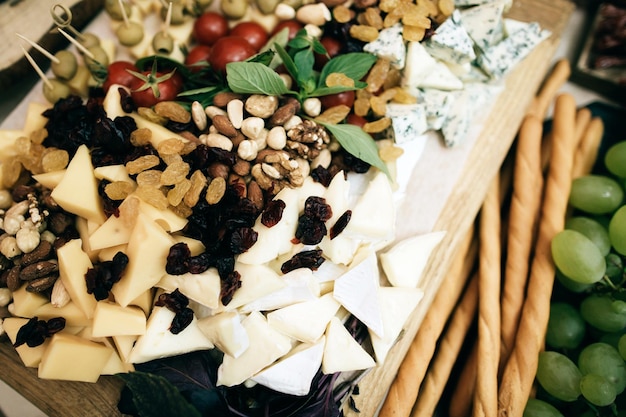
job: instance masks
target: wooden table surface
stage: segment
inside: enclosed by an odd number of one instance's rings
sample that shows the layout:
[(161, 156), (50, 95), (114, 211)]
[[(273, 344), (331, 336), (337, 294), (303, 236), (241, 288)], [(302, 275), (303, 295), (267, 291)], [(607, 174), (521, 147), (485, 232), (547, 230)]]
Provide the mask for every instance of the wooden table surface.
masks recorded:
[[(500, 94), (482, 131), (471, 150), (457, 182), (436, 220), (433, 230), (448, 230), (445, 238), (433, 253), (423, 277), (424, 298), (406, 325), (403, 336), (390, 353), (384, 365), (373, 369), (359, 384), (361, 395), (354, 397), (357, 408), (362, 411), (359, 415), (346, 408), (345, 415), (354, 417), (373, 416), (383, 399), (419, 326), (447, 271), (459, 243), (478, 213), (490, 182), (499, 169), (515, 138), (516, 133), (527, 108), (552, 64), (552, 59), (560, 41), (560, 35), (574, 7), (572, 3), (565, 0), (516, 0), (507, 16), (524, 21), (535, 21), (552, 32), (552, 36), (541, 44), (506, 78), (504, 91)], [(6, 342), (0, 344), (0, 378), (49, 416), (70, 417), (106, 417), (119, 416), (116, 406), (120, 393), (121, 381), (113, 376), (101, 377), (97, 384), (44, 380), (38, 379), (36, 369), (25, 369), (13, 348)], [(414, 176), (438, 175), (431, 172), (420, 172), (419, 163)], [(410, 184), (406, 194), (410, 196), (412, 192)], [(401, 221), (410, 221), (410, 215)], [(428, 203), (420, 201), (414, 204)]]

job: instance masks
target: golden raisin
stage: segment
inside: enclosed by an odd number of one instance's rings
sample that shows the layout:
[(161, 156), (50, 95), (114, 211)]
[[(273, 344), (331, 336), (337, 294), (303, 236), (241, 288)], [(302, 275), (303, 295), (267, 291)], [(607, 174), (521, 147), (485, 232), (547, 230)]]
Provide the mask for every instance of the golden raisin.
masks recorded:
[(136, 190), (134, 194), (140, 198), (145, 202), (159, 209), (163, 210), (167, 208), (169, 204), (167, 198), (164, 194), (159, 188), (148, 186), (143, 186), (139, 185)]
[(365, 21), (368, 25), (380, 30), (383, 28), (383, 20), (380, 13), (379, 9), (372, 7), (368, 7), (363, 14)]
[(363, 130), (368, 133), (379, 133), (383, 131), (388, 128), (391, 124), (391, 119), (387, 117), (383, 117), (375, 121), (366, 123), (363, 126)]
[(351, 110), (349, 106), (343, 105), (338, 105), (327, 109), (315, 119), (316, 122), (320, 122), (336, 124), (341, 122), (347, 117)]
[(158, 170), (146, 170), (141, 172), (137, 175), (136, 180), (137, 184), (141, 186), (150, 186), (157, 187), (161, 185), (161, 178), (162, 172)]
[(178, 206), (182, 201), (187, 192), (191, 187), (191, 181), (185, 178), (184, 180), (178, 183), (168, 191), (167, 195), (167, 199), (170, 205), (174, 206)]
[(352, 37), (361, 41), (366, 42), (371, 42), (377, 39), (379, 34), (378, 30), (374, 27), (363, 25), (354, 25), (350, 27), (349, 33)]
[(349, 22), (352, 18), (352, 13), (349, 8), (343, 5), (337, 5), (333, 10), (333, 16), (335, 20), (339, 23), (345, 23)]
[(438, 0), (437, 6), (441, 14), (445, 16), (449, 16), (454, 12), (455, 8), (454, 1), (452, 0)]
[(157, 146), (157, 150), (160, 155), (168, 155), (179, 154), (183, 150), (185, 146), (184, 142), (177, 138), (170, 138), (159, 142)]
[(403, 37), (406, 41), (410, 41), (419, 42), (423, 40), (426, 32), (426, 28), (422, 27), (406, 25), (403, 28)]
[(162, 185), (173, 185), (178, 183), (182, 181), (186, 178), (189, 173), (190, 168), (189, 164), (183, 161), (177, 161), (177, 162), (170, 163), (162, 173), (160, 181)]
[(359, 116), (365, 116), (369, 113), (370, 107), (370, 100), (367, 98), (357, 98), (354, 102), (353, 106), (355, 114)]
[(123, 200), (127, 197), (133, 192), (135, 187), (131, 182), (125, 181), (116, 181), (110, 183), (105, 186), (105, 192), (108, 197), (113, 200)]
[(325, 82), (328, 87), (342, 86), (343, 87), (354, 87), (354, 80), (343, 73), (339, 72), (335, 72), (329, 74), (326, 79)]
[(65, 150), (48, 148), (49, 150), (42, 155), (41, 161), (43, 172), (49, 172), (61, 170), (66, 168), (69, 162), (69, 153)]
[(183, 201), (187, 206), (192, 207), (196, 205), (199, 200), (200, 195), (207, 183), (207, 180), (203, 173), (199, 170), (195, 170), (192, 174), (190, 178), (190, 187), (183, 199)]
[(141, 147), (145, 145), (149, 144), (152, 137), (152, 131), (147, 128), (139, 128), (132, 132), (131, 131), (130, 140), (131, 144), (136, 147)]
[(126, 170), (130, 175), (137, 174), (143, 171), (154, 167), (159, 165), (160, 159), (155, 155), (145, 155), (141, 156), (134, 160), (126, 163)]
[(390, 61), (386, 59), (379, 58), (373, 66), (370, 71), (366, 79), (367, 84), (366, 90), (373, 93), (377, 91), (381, 88), (385, 81), (389, 72), (390, 66)]
[(221, 200), (224, 195), (226, 188), (226, 180), (222, 177), (217, 177), (212, 179), (207, 189), (206, 195), (206, 199), (207, 203), (212, 204), (217, 204)]

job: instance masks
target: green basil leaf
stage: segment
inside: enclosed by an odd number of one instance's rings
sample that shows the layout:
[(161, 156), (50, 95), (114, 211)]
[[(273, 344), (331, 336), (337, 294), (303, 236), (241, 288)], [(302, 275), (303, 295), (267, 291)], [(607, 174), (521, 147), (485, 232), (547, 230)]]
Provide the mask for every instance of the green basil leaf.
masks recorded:
[(317, 122), (328, 130), (345, 150), (356, 157), (379, 169), (388, 176), (390, 175), (386, 164), (380, 159), (377, 146), (373, 138), (367, 133), (362, 130), (359, 126), (348, 124), (334, 124), (321, 122)]
[(143, 372), (136, 371), (124, 374), (117, 375), (124, 380), (127, 386), (132, 393), (132, 400), (141, 417), (179, 416), (196, 417), (201, 417), (200, 412), (185, 399), (175, 386), (166, 379), (160, 376)]
[(309, 48), (298, 51), (294, 57), (294, 62), (297, 68), (298, 74), (297, 80), (299, 85), (302, 85), (312, 78), (313, 74), (314, 56), (312, 50)]
[(228, 85), (233, 92), (247, 94), (283, 95), (289, 92), (280, 76), (273, 70), (263, 64), (254, 62), (231, 62), (226, 65), (226, 76)]
[(276, 43), (274, 46), (278, 54), (282, 60), (283, 64), (285, 68), (293, 78), (297, 80), (299, 79), (298, 74), (298, 69), (294, 61), (291, 57), (283, 47), (283, 46)]
[(308, 48), (311, 44), (310, 40), (307, 39), (303, 37), (300, 37), (296, 36), (287, 43), (287, 47), (288, 46), (295, 49), (299, 49)]
[(266, 65), (264, 66), (269, 66), (269, 65), (272, 61), (276, 53), (272, 50), (268, 50), (266, 51), (260, 52), (247, 59), (246, 62), (256, 62)]
[(325, 81), (327, 76), (332, 73), (342, 73), (356, 81), (360, 80), (364, 76), (366, 75), (378, 58), (372, 54), (366, 53), (355, 52), (336, 56), (328, 61), (322, 69), (318, 83), (319, 88), (325, 86)]
[(315, 38), (314, 38), (312, 42), (312, 44), (314, 52), (315, 52), (321, 55), (326, 55), (327, 53), (327, 51), (323, 44), (321, 43), (319, 39)]

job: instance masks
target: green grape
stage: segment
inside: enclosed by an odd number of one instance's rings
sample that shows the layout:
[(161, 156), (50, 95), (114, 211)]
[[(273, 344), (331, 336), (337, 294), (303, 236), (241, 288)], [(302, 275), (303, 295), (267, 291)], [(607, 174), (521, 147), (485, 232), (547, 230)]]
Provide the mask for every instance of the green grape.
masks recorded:
[(574, 349), (578, 347), (585, 334), (585, 322), (577, 309), (568, 303), (560, 302), (555, 302), (551, 304), (549, 320), (546, 335), (546, 341), (549, 346), (556, 348)]
[(617, 209), (622, 203), (624, 195), (623, 189), (619, 183), (610, 177), (599, 175), (587, 175), (573, 179), (569, 199), (569, 203), (574, 207), (588, 213), (599, 214), (610, 213)]
[(622, 255), (626, 255), (626, 205), (624, 205), (615, 212), (612, 217), (610, 221), (608, 230), (611, 243), (615, 251), (616, 251)]
[(578, 365), (581, 372), (584, 375), (592, 374), (601, 376), (607, 379), (613, 385), (616, 394), (621, 394), (626, 387), (626, 365), (618, 350), (609, 344), (597, 342), (586, 346), (581, 352), (578, 359)]
[(580, 396), (580, 381), (582, 374), (576, 365), (566, 356), (558, 352), (552, 351), (544, 351), (539, 354), (538, 367), (536, 377), (538, 381), (545, 391), (554, 397), (560, 400), (569, 402), (574, 401)]
[(570, 291), (576, 293), (580, 293), (584, 292), (593, 286), (593, 284), (585, 284), (574, 281), (563, 275), (563, 273), (557, 269), (555, 272), (556, 279), (558, 280), (561, 285)]
[(623, 359), (626, 360), (626, 334), (624, 334), (619, 338), (618, 345), (618, 351)]
[(585, 321), (594, 327), (602, 331), (612, 333), (620, 332), (626, 328), (626, 302), (613, 299), (610, 295), (596, 294), (591, 294), (582, 301), (580, 308), (581, 315)]
[(580, 384), (581, 393), (587, 401), (597, 406), (606, 406), (612, 404), (616, 398), (616, 391), (614, 385), (606, 378), (602, 376), (593, 374), (587, 374), (582, 377)]
[(563, 230), (553, 237), (551, 244), (551, 250), (553, 259), (557, 268), (566, 276), (572, 280), (580, 283), (591, 284), (600, 280), (604, 275), (606, 268), (606, 262), (604, 257), (598, 248), (591, 240), (581, 233), (574, 230)]
[(611, 146), (607, 151), (605, 155), (604, 162), (607, 169), (614, 175), (621, 178), (626, 178), (626, 141), (622, 141)]
[(599, 249), (603, 256), (609, 254), (611, 247), (611, 245), (607, 229), (597, 221), (592, 218), (581, 216), (571, 218), (566, 221), (565, 228), (578, 231), (590, 239)]
[(624, 272), (624, 266), (622, 260), (620, 256), (614, 253), (609, 253), (606, 257), (606, 270), (605, 275), (614, 283), (619, 285), (623, 279)]
[(562, 413), (556, 408), (552, 405), (544, 401), (537, 399), (533, 398), (529, 398), (523, 413), (523, 417), (564, 417)]

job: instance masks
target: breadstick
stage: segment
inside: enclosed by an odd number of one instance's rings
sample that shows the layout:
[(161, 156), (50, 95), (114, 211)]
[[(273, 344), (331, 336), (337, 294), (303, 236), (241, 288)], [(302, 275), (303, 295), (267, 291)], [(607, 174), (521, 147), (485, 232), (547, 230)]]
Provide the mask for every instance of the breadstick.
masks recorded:
[(498, 381), (498, 368), (500, 349), (500, 293), (501, 271), (500, 217), (499, 176), (496, 175), (487, 194), (480, 213), (479, 244), (479, 278), (478, 351), (478, 358), (480, 365), (477, 369), (473, 413), (474, 417), (496, 417), (497, 413)]
[(571, 73), (571, 69), (569, 61), (564, 58), (557, 61), (550, 74), (544, 82), (539, 92), (535, 98), (528, 113), (537, 116), (541, 121), (545, 118), (549, 106), (557, 92), (568, 79)]
[(502, 368), (512, 350), (524, 301), (530, 260), (530, 254), (533, 247), (535, 227), (541, 203), (541, 197), (543, 182), (541, 160), (542, 122), (534, 116), (529, 115), (525, 117), (520, 128), (517, 141), (515, 168), (513, 180), (513, 193), (510, 204), (509, 213), (506, 259), (502, 289), (501, 326), (501, 354), (500, 363)]
[(579, 142), (574, 158), (574, 164), (572, 176), (574, 178), (590, 173), (597, 158), (598, 151), (604, 131), (604, 125), (602, 119), (598, 117), (594, 117), (589, 123)]
[(449, 417), (468, 417), (472, 408), (472, 404), (476, 382), (477, 356), (477, 345), (475, 342), (470, 353), (470, 354), (466, 360), (457, 381), (450, 399)]
[(476, 254), (476, 247), (473, 226), (459, 245), (459, 249), (447, 275), (440, 287), (446, 290), (438, 292), (426, 314), (414, 339), (411, 344), (385, 399), (378, 417), (408, 416), (417, 398), (419, 390), (430, 361), (435, 350), (437, 341), (443, 330), (449, 316), (457, 302), (474, 265)]
[(590, 109), (586, 107), (583, 107), (577, 110), (576, 117), (575, 133), (576, 141), (577, 148), (581, 143), (582, 139), (587, 131), (592, 118), (592, 114)]
[(555, 269), (551, 256), (550, 243), (554, 235), (564, 227), (565, 216), (571, 184), (575, 137), (574, 133), (576, 106), (574, 98), (569, 94), (561, 94), (556, 98), (553, 131), (553, 145), (548, 174), (545, 185), (545, 191), (534, 258), (532, 261), (526, 299), (523, 308), (515, 344), (505, 368), (502, 378), (499, 395), (499, 416), (504, 417), (522, 416), (537, 370), (538, 354), (542, 349), (549, 316), (551, 294), (554, 281)]
[(430, 367), (422, 385), (421, 391), (414, 408), (411, 417), (430, 417), (434, 415), (435, 409), (447, 383), (451, 371), (460, 351), (468, 331), (475, 317), (478, 300), (478, 274), (474, 274), (452, 316), (446, 331), (441, 340), (436, 355), (431, 362)]

